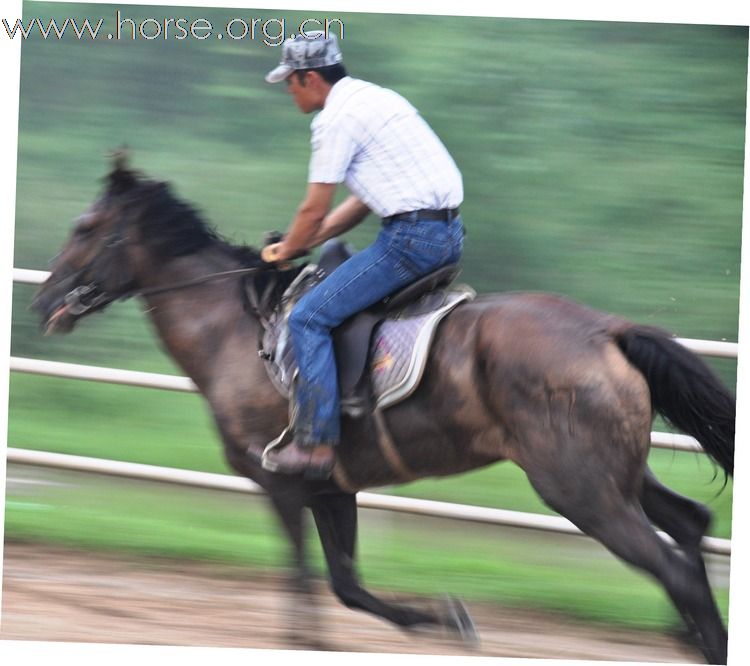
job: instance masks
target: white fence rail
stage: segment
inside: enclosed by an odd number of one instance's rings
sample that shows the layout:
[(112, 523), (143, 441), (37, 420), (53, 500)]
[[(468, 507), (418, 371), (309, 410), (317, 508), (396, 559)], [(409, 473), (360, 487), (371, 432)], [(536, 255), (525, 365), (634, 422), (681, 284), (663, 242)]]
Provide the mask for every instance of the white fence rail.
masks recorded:
[[(61, 468), (233, 491), (253, 493), (263, 492), (256, 484), (244, 478), (82, 457), (12, 448), (8, 448), (8, 462)], [(565, 518), (497, 509), (366, 493), (358, 493), (358, 504), (363, 507), (541, 530), (577, 535), (583, 534)], [(10, 371), (186, 392), (197, 392), (194, 383), (187, 377), (142, 372), (15, 357), (10, 357)], [(725, 358), (737, 358), (738, 343), (677, 338), (676, 340), (696, 353)], [(655, 447), (697, 452), (703, 451), (698, 442), (691, 437), (672, 433), (652, 432), (652, 443)], [(49, 276), (48, 272), (14, 268), (13, 278), (16, 283), (41, 284)], [(707, 552), (724, 555), (731, 554), (731, 541), (706, 537), (703, 541), (703, 549)]]
[(84, 365), (16, 357), (10, 357), (10, 371), (72, 379), (78, 379), (101, 382), (185, 392), (198, 392), (195, 384), (187, 377)]
[[(241, 477), (140, 464), (13, 448), (8, 447), (8, 463), (23, 464), (97, 473), (144, 480), (171, 483), (209, 489), (254, 494), (260, 494), (264, 492), (258, 485), (248, 479)], [(448, 518), (481, 523), (517, 527), (580, 536), (587, 536), (566, 519), (560, 517), (418, 499), (361, 492), (357, 497), (359, 506), (363, 508), (379, 509), (440, 518)], [(702, 545), (703, 551), (720, 555), (731, 555), (731, 541), (705, 536)], [(667, 535), (659, 533), (667, 542), (674, 543)]]
[[(10, 371), (74, 379), (77, 379), (186, 392), (196, 392), (197, 389), (192, 381), (186, 377), (75, 364), (18, 357), (10, 357)], [(700, 444), (692, 437), (672, 433), (652, 432), (652, 443), (654, 447), (696, 452), (703, 452)]]
[(38, 285), (43, 283), (49, 276), (51, 274), (47, 271), (17, 268), (13, 267), (13, 281), (18, 283)]
[[(703, 355), (727, 358), (737, 358), (738, 348), (738, 344), (733, 342), (719, 341), (712, 341), (683, 338), (677, 338), (675, 339), (693, 352)], [(48, 278), (50, 272), (29, 269), (13, 268), (13, 281), (19, 283), (36, 285), (41, 284)]]

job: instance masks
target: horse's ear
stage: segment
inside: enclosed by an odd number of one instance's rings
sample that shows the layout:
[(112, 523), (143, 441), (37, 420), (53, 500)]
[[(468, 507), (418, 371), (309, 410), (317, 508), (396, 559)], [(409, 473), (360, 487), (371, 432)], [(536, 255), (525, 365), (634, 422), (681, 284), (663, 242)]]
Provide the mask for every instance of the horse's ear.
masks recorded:
[(136, 173), (130, 167), (130, 152), (126, 145), (115, 150), (110, 153), (111, 165), (111, 170), (107, 177), (110, 192), (117, 193), (121, 193), (130, 189), (137, 183), (138, 177)]
[(112, 171), (116, 171), (120, 170), (124, 171), (129, 170), (129, 164), (131, 155), (130, 150), (126, 145), (124, 145), (110, 152), (110, 157), (112, 165)]

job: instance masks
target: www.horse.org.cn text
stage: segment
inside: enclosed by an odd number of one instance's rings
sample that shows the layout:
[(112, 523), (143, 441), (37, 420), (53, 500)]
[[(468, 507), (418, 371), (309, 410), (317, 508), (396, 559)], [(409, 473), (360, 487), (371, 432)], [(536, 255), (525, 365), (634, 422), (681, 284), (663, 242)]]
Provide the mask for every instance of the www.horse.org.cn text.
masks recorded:
[(258, 41), (267, 46), (278, 46), (288, 37), (317, 38), (321, 30), (325, 36), (332, 34), (340, 39), (344, 39), (344, 22), (337, 18), (306, 18), (295, 24), (284, 18), (231, 18), (220, 26), (215, 26), (209, 19), (201, 18), (174, 17), (134, 19), (125, 16), (117, 9), (111, 28), (104, 18), (92, 19), (77, 19), (70, 17), (62, 19), (31, 18), (24, 23), (20, 18), (11, 23), (8, 19), (2, 19), (3, 30), (0, 34), (10, 39), (18, 38), (25, 40), (33, 37), (60, 41), (67, 34), (79, 40), (173, 40), (182, 41), (188, 39), (205, 40), (210, 38), (219, 39)]

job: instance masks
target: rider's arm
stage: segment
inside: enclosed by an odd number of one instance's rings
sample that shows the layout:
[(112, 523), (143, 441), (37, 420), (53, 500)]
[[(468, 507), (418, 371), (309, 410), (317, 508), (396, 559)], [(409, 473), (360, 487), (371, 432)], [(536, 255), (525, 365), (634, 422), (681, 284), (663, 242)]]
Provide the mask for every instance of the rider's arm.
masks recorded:
[(341, 235), (358, 224), (370, 213), (370, 209), (360, 200), (355, 195), (350, 195), (329, 214), (324, 219), (320, 227), (309, 245), (310, 248), (317, 246), (329, 239)]
[(336, 183), (310, 183), (305, 198), (298, 209), (287, 234), (282, 242), (265, 248), (263, 253), (264, 259), (272, 261), (282, 261), (299, 256), (311, 247), (313, 239), (319, 231), (325, 217), (330, 209), (336, 187)]
[(306, 251), (321, 244), (328, 239), (344, 233), (362, 221), (371, 210), (355, 196), (351, 195), (328, 214), (335, 189), (335, 184), (311, 183), (305, 199), (299, 208), (288, 233), (282, 242), (265, 247), (262, 255), (265, 261), (282, 261), (301, 255)]

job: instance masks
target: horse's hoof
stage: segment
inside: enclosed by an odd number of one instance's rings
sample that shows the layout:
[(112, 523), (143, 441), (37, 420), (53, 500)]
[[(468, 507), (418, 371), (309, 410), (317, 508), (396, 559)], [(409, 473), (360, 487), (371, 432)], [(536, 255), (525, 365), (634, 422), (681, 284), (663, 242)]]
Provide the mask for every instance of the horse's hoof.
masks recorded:
[(292, 649), (312, 651), (330, 651), (334, 649), (328, 642), (321, 637), (315, 637), (309, 634), (302, 634), (292, 630), (288, 630), (285, 635), (284, 640), (285, 649)]
[(457, 633), (464, 645), (472, 649), (478, 649), (480, 645), (480, 640), (478, 632), (469, 612), (463, 603), (457, 598), (450, 596), (443, 601), (445, 618), (445, 625), (451, 630)]

